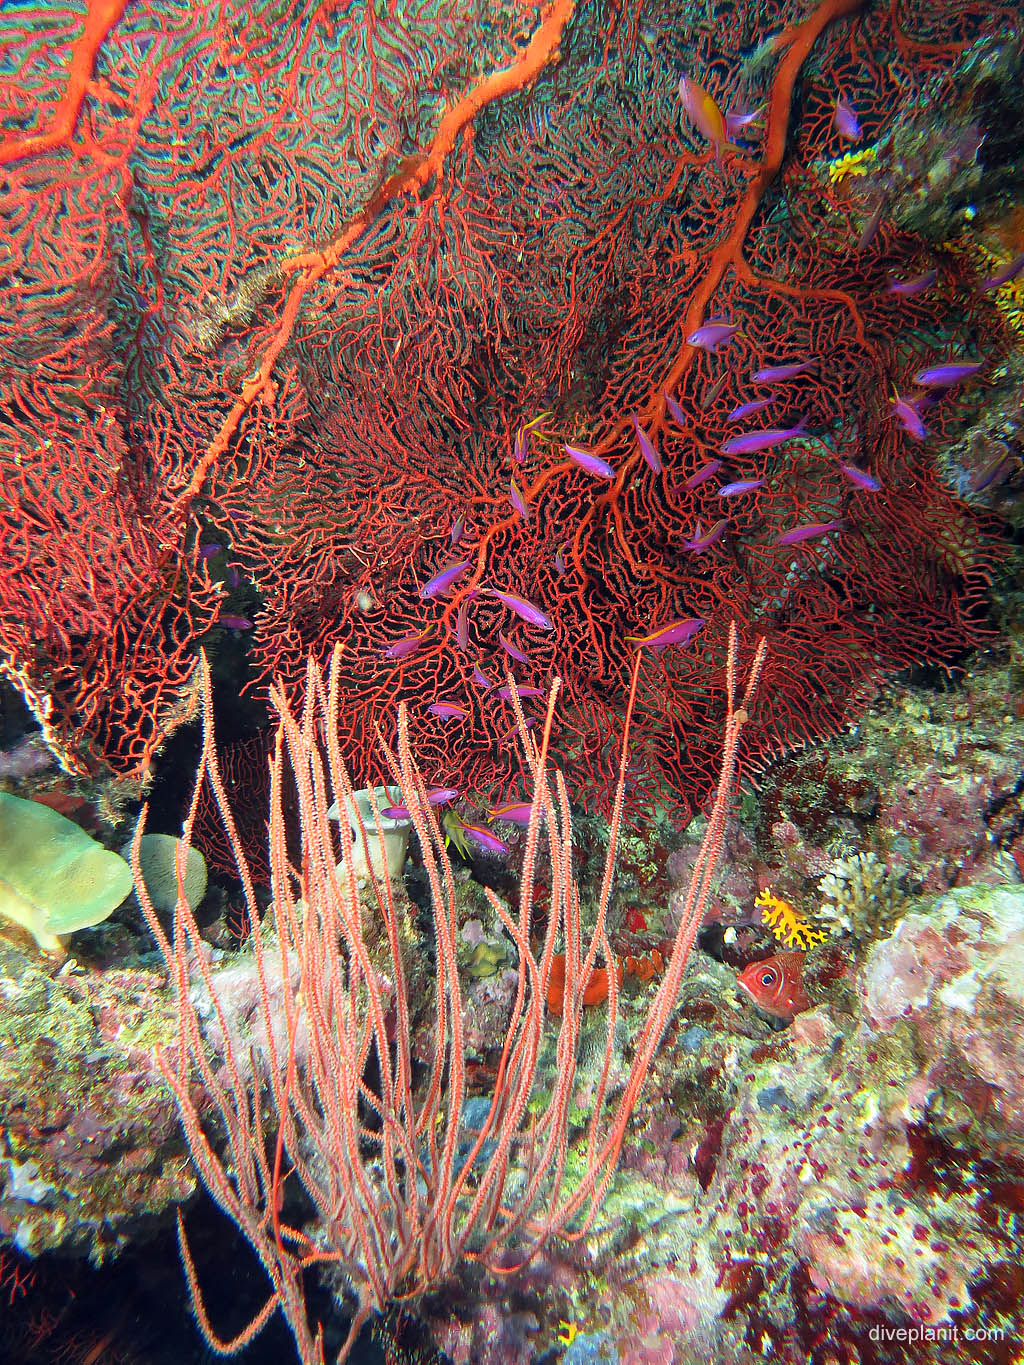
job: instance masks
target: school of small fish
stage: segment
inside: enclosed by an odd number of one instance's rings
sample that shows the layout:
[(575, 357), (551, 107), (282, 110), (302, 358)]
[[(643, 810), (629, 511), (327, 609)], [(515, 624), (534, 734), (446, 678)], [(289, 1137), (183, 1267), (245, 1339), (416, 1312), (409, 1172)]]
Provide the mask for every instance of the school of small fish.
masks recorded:
[[(724, 506), (770, 487), (771, 471), (766, 467), (758, 474), (730, 477), (731, 459), (766, 454), (806, 435), (808, 419), (802, 415), (793, 425), (761, 425), (742, 430), (722, 442), (718, 453), (682, 482), (667, 484), (670, 495), (688, 494), (721, 475), (716, 495)], [(713, 95), (689, 74), (679, 79), (679, 96), (686, 121), (709, 146), (717, 164), (736, 154), (737, 144), (758, 136), (764, 110), (722, 110)], [(977, 374), (984, 362), (949, 356), (920, 369), (912, 378), (918, 393), (895, 393), (887, 400), (894, 419), (912, 441), (925, 441), (929, 434), (923, 415), (937, 396)], [(789, 1017), (807, 1007), (799, 976), (799, 954), (782, 954), (746, 969), (738, 983), (757, 1003), (778, 1017)], [(550, 632), (556, 624), (542, 606), (506, 588), (481, 584), (462, 591), (454, 617), (454, 642), (462, 652), (469, 652), (469, 608), (482, 597), (496, 601), (528, 628)], [(681, 618), (646, 624), (623, 638), (626, 646), (654, 651), (690, 646), (706, 624), (702, 618)], [(710, 316), (686, 336), (687, 346), (718, 356), (743, 336), (740, 323), (726, 316)], [(816, 355), (799, 355), (755, 368), (749, 375), (750, 385), (770, 388), (816, 372), (822, 362)], [(780, 530), (771, 543), (779, 549), (801, 547), (844, 532), (845, 518), (839, 514), (824, 520), (798, 523)], [(568, 465), (597, 480), (614, 481), (622, 474), (598, 452), (568, 440), (560, 444)], [(544, 696), (544, 689), (530, 685), (498, 685), (478, 658), (472, 665), (472, 683), (500, 704)], [(459, 589), (459, 580), (473, 568), (472, 558), (460, 558), (438, 570), (418, 591), (423, 600), (440, 600)], [(544, 427), (555, 414), (545, 411), (518, 426), (511, 442), (514, 468), (524, 468), (537, 439), (551, 437)], [(636, 449), (652, 477), (663, 474), (662, 454), (638, 412), (630, 415)], [(836, 467), (847, 497), (882, 491), (882, 482), (869, 470), (841, 460)], [(692, 555), (706, 555), (727, 536), (731, 518), (724, 516), (705, 528), (701, 521), (682, 547)], [(833, 104), (833, 129), (842, 140), (856, 144), (864, 136), (856, 110), (848, 98), (838, 93)], [(471, 708), (462, 698), (437, 697), (424, 701), (426, 712), (444, 725), (471, 720)], [(383, 651), (384, 659), (397, 662), (410, 658), (435, 633), (433, 626), (391, 642)], [(938, 283), (934, 268), (912, 279), (891, 279), (885, 291), (898, 299), (915, 297)], [(747, 423), (777, 402), (777, 396), (755, 394), (728, 413), (729, 424)], [(484, 827), (470, 825), (452, 813), (463, 837), (492, 852), (508, 851), (505, 843)], [(486, 811), (488, 820), (527, 824), (531, 813), (529, 804), (514, 800)], [(514, 475), (508, 485), (508, 503), (515, 517), (528, 523), (534, 513), (523, 486)], [(1024, 271), (1023, 254), (983, 281), (984, 289), (999, 289)], [(496, 640), (509, 661), (530, 667), (529, 654), (501, 631)], [(673, 394), (662, 395), (669, 416), (681, 429), (688, 429), (688, 416)], [(458, 515), (450, 528), (450, 546), (455, 551), (467, 536), (466, 516)], [(728, 369), (705, 396), (704, 409), (713, 403), (730, 377)], [(438, 788), (427, 800), (447, 804), (459, 794), (454, 788)], [(218, 624), (243, 631), (252, 624), (241, 617), (222, 615)], [(558, 576), (565, 575), (567, 544), (559, 548), (552, 563)], [(515, 725), (502, 739), (516, 734)]]

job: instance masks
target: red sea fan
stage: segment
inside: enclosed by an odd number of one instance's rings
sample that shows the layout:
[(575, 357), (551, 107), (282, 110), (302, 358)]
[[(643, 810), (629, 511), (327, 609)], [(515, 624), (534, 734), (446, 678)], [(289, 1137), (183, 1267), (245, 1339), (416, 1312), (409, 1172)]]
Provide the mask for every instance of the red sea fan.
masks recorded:
[[(865, 9), (854, 0), (749, 5), (681, 24), (677, 5), (575, 6), (567, 0), (522, 13), (417, 10), (383, 19), (374, 6), (323, 7), (187, 6), (152, 0), (115, 13), (94, 49), (74, 48), (77, 25), (53, 12), (46, 35), (7, 43), (3, 215), (13, 227), (16, 290), (6, 332), (18, 364), (4, 394), (5, 529), (19, 556), (0, 584), (0, 642), (7, 672), (45, 710), (55, 746), (87, 763), (137, 773), (184, 708), (191, 659), (232, 587), (211, 581), (196, 546), (213, 532), (256, 591), (250, 686), (298, 681), (307, 651), (343, 644), (342, 748), (357, 780), (372, 781), (377, 726), (390, 738), (397, 701), (409, 700), (413, 741), (429, 778), (483, 795), (515, 784), (511, 707), (496, 695), (510, 661), (499, 634), (530, 659), (513, 667), (521, 685), (565, 684), (555, 749), (577, 794), (604, 805), (634, 637), (680, 617), (707, 621), (694, 643), (648, 656), (635, 720), (632, 802), (668, 797), (684, 810), (705, 796), (715, 774), (726, 622), (737, 616), (747, 644), (766, 633), (771, 659), (743, 756), (748, 766), (836, 727), (865, 678), (919, 660), (948, 663), (978, 637), (992, 548), (984, 526), (937, 481), (931, 451), (959, 428), (980, 382), (938, 395), (919, 444), (894, 419), (889, 400), (931, 359), (965, 351), (992, 367), (1007, 340), (960, 254), (928, 248), (885, 222), (862, 248), (863, 220), (834, 188), (828, 166), (848, 149), (833, 120), (838, 97), (855, 108), (869, 150), (903, 103), (938, 85), (970, 42), (1009, 13), (927, 0)], [(718, 156), (683, 117), (676, 86), (691, 72), (724, 109), (763, 112)], [(774, 450), (730, 457), (717, 477), (685, 487), (737, 432), (804, 421), (804, 435)], [(51, 147), (38, 143), (39, 128), (60, 126), (61, 94), (84, 52), (94, 69), (77, 117)], [(691, 348), (685, 338), (718, 315), (740, 328), (717, 352)], [(423, 599), (419, 589), (456, 557), (472, 561), (448, 597)], [(491, 595), (494, 588), (537, 604), (554, 628), (533, 629)], [(598, 481), (565, 457), (565, 442), (598, 452), (615, 477)], [(753, 371), (810, 358), (810, 369), (768, 389), (750, 381)], [(838, 521), (839, 529), (789, 546), (776, 541), (792, 528)], [(935, 268), (935, 287), (904, 298), (887, 286)], [(757, 395), (773, 404), (740, 427), (728, 414)], [(661, 454), (656, 474), (637, 443), (634, 414)], [(442, 720), (427, 709), (439, 700), (467, 708), (468, 720)], [(720, 486), (763, 478), (754, 491), (725, 501)], [(706, 551), (692, 549), (726, 515), (727, 529)], [(841, 466), (868, 471), (879, 492), (854, 484)], [(526, 499), (528, 520), (509, 502), (513, 476)]]

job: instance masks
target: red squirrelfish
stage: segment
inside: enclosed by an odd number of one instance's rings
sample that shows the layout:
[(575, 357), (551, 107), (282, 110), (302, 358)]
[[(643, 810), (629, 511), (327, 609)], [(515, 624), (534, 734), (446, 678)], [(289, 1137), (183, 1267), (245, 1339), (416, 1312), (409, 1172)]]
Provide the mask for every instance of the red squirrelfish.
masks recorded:
[(739, 324), (732, 324), (723, 319), (712, 319), (700, 326), (686, 338), (689, 345), (715, 353), (718, 347), (725, 344), (734, 337), (739, 330)]
[(764, 368), (753, 373), (752, 382), (768, 384), (783, 382), (799, 375), (814, 367), (816, 363), (813, 359), (800, 362), (795, 362), (778, 366)]
[(795, 527), (779, 535), (774, 542), (776, 546), (786, 546), (795, 545), (841, 528), (841, 521), (835, 520), (826, 522), (820, 523), (810, 523)]
[(566, 444), (564, 448), (566, 453), (572, 461), (587, 472), (597, 477), (614, 478), (614, 469), (608, 464), (595, 455), (579, 448)]
[(715, 148), (716, 156), (720, 155), (721, 151), (727, 140), (727, 130), (724, 116), (714, 98), (696, 81), (684, 74), (679, 80), (679, 92), (687, 118), (693, 125)]
[(552, 620), (535, 605), (524, 598), (491, 588), (491, 594), (522, 619), (528, 623), (541, 629), (550, 630), (554, 629)]
[(778, 953), (765, 960), (749, 964), (737, 978), (737, 984), (760, 1009), (776, 1018), (789, 1022), (798, 1014), (811, 1008), (812, 1004), (803, 986), (802, 969), (804, 954), (797, 952)]
[(723, 455), (742, 455), (756, 453), (783, 443), (802, 434), (806, 427), (806, 419), (802, 419), (794, 426), (787, 429), (764, 429), (735, 436), (723, 443), (721, 450)]
[(626, 643), (654, 649), (660, 649), (672, 645), (687, 645), (705, 625), (705, 618), (690, 618), (671, 622), (648, 634), (638, 637), (625, 636)]
[(637, 439), (643, 457), (654, 474), (660, 473), (662, 466), (659, 454), (649, 437), (640, 424), (638, 416), (634, 413), (633, 422)]
[(443, 595), (449, 590), (456, 580), (462, 574), (470, 567), (471, 561), (464, 561), (445, 568), (433, 576), (420, 590), (419, 596), (425, 600)]

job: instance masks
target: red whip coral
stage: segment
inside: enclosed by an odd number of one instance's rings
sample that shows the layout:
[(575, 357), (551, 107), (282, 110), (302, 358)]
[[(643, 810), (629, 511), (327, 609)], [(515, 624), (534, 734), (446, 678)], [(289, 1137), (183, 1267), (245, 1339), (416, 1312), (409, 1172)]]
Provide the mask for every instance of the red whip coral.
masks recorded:
[[(2, 522), (17, 555), (0, 577), (0, 644), (5, 670), (46, 715), (54, 747), (76, 763), (136, 774), (183, 711), (194, 649), (232, 588), (212, 581), (196, 547), (213, 534), (258, 596), (250, 654), (255, 684), (298, 681), (306, 652), (343, 644), (342, 748), (358, 781), (373, 781), (375, 726), (389, 733), (401, 698), (428, 778), (486, 793), (513, 782), (512, 708), (495, 694), (510, 660), (498, 634), (530, 659), (513, 667), (522, 686), (565, 680), (555, 749), (577, 791), (605, 801), (632, 651), (627, 641), (684, 618), (707, 622), (691, 644), (647, 656), (634, 728), (634, 802), (668, 791), (685, 808), (713, 782), (727, 620), (772, 642), (764, 689), (744, 742), (747, 763), (834, 728), (867, 675), (920, 659), (948, 663), (975, 637), (989, 557), (983, 530), (936, 479), (929, 451), (895, 420), (890, 402), (925, 365), (962, 353), (991, 367), (1005, 340), (966, 263), (881, 222), (870, 241), (863, 224), (873, 209), (832, 186), (827, 166), (849, 148), (834, 123), (837, 98), (854, 109), (869, 150), (903, 101), (933, 92), (964, 47), (1013, 11), (919, 0), (866, 9), (855, 0), (737, 2), (727, 17), (681, 22), (669, 3), (575, 10), (570, 1), (474, 16), (457, 8), (382, 16), (374, 6), (198, 6), (156, 1), (92, 7), (86, 32), (65, 16), (5, 14), (0, 202), (13, 244), (5, 330), (14, 363), (4, 391)], [(677, 86), (689, 72), (724, 110), (764, 111), (734, 146), (710, 147), (682, 115)], [(925, 417), (933, 443), (957, 431), (972, 385), (940, 393)], [(750, 428), (795, 426), (805, 431), (781, 448), (721, 456), (724, 443)], [(740, 328), (719, 351), (692, 347), (685, 339), (715, 316)], [(445, 597), (419, 595), (428, 580), (462, 558), (472, 562)], [(599, 481), (565, 456), (565, 443), (598, 455), (615, 473)], [(532, 602), (553, 629), (531, 628), (490, 590)], [(769, 388), (751, 382), (753, 371), (811, 360), (811, 367)], [(935, 285), (905, 297), (887, 287), (937, 268)], [(740, 426), (728, 414), (758, 396), (772, 404)], [(780, 546), (787, 531), (834, 522), (840, 527)], [(753, 491), (723, 500), (721, 485), (764, 479)], [(436, 701), (469, 710), (465, 721), (430, 713)], [(842, 465), (882, 484), (869, 493)]]

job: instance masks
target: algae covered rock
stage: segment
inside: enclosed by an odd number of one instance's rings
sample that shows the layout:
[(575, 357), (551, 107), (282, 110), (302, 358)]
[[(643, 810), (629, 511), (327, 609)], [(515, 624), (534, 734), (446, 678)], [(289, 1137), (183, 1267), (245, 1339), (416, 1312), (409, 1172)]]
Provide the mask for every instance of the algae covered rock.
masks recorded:
[(104, 921), (132, 890), (131, 870), (122, 858), (102, 846), (76, 824), (43, 804), (0, 793), (0, 914), (26, 928), (43, 952), (62, 953), (60, 937)]

